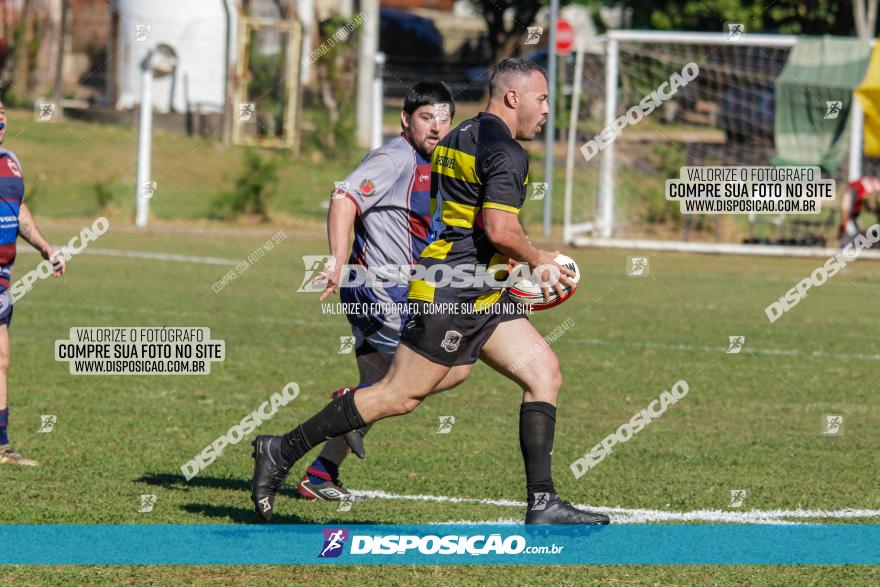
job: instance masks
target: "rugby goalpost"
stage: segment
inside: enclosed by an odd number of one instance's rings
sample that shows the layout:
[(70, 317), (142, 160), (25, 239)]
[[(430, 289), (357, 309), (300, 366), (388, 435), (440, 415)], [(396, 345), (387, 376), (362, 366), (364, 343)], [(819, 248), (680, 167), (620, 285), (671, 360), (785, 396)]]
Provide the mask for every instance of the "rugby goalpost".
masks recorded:
[[(719, 104), (732, 110), (738, 118), (755, 117), (754, 121), (738, 120), (748, 130), (761, 126), (761, 104), (744, 104), (749, 98), (761, 97), (760, 91), (740, 88), (768, 87), (783, 68), (785, 53), (799, 41), (796, 35), (743, 34), (734, 40), (726, 33), (613, 30), (600, 37), (588, 41), (578, 38), (575, 45), (575, 64), (566, 150), (563, 233), (564, 243), (578, 246), (643, 250), (795, 256), (830, 256), (839, 252), (839, 248), (705, 242), (623, 236), (620, 227), (618, 172), (617, 151), (620, 139), (608, 143), (598, 156), (598, 170), (587, 170), (583, 166), (596, 166), (596, 162), (587, 162), (580, 150), (585, 135), (578, 133), (585, 78), (585, 54), (604, 54), (604, 73), (598, 67), (586, 73), (586, 79), (595, 82), (602, 76), (605, 88), (596, 88), (592, 95), (597, 98), (604, 93), (602, 128), (609, 127), (619, 115), (619, 105), (638, 104), (639, 92), (650, 86), (658, 64), (662, 65), (667, 77), (693, 58), (717, 53), (718, 60), (708, 66), (715, 69), (708, 81), (709, 89), (717, 91), (712, 100), (689, 99), (698, 106), (685, 114), (706, 130), (714, 127), (717, 135), (723, 133), (718, 120), (726, 120), (729, 128), (733, 115), (719, 111)], [(853, 95), (851, 110), (847, 182), (860, 177), (862, 172), (863, 111)], [(591, 184), (598, 185), (594, 203), (582, 195), (590, 188), (573, 176), (579, 167), (598, 176)], [(739, 161), (729, 155), (731, 160), (715, 161), (719, 165), (770, 165), (766, 159), (761, 163)], [(880, 258), (880, 252), (864, 251), (862, 257)], [(736, 47), (732, 57), (720, 55), (729, 47)], [(657, 109), (650, 117), (662, 118), (661, 107)], [(634, 131), (630, 128), (623, 131), (623, 136)], [(700, 106), (711, 112), (697, 112)], [(597, 43), (602, 47), (600, 51), (594, 50)], [(678, 95), (669, 102), (680, 100)], [(580, 199), (576, 204), (576, 190)]]

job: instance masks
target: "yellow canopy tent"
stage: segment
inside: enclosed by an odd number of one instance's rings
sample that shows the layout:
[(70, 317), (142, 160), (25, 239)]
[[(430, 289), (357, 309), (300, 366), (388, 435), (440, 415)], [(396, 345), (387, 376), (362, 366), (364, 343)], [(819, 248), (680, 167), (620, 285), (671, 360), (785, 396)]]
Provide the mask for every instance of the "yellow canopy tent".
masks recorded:
[(874, 47), (870, 61), (864, 80), (855, 90), (855, 94), (864, 112), (864, 149), (866, 157), (880, 157), (880, 42)]

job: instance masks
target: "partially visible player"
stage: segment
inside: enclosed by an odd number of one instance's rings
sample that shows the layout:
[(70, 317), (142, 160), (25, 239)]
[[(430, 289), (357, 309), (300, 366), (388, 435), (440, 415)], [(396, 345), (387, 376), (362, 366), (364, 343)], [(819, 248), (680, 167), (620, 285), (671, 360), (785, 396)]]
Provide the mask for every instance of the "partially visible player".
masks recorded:
[[(450, 130), (455, 108), (451, 92), (443, 82), (422, 81), (407, 92), (400, 116), (402, 132), (381, 147), (370, 152), (344, 181), (339, 183), (332, 193), (327, 223), (331, 260), (318, 280), (327, 282), (320, 301), (338, 290), (344, 264), (355, 265), (372, 274), (384, 266), (407, 266), (415, 263), (431, 238), (432, 216), (430, 197), (431, 185), (431, 155), (436, 145)], [(358, 388), (368, 387), (386, 374), (398, 345), (407, 314), (398, 312), (370, 313), (365, 311), (347, 314), (355, 340), (355, 353), (360, 379)], [(363, 459), (363, 439), (368, 427), (328, 441), (320, 454), (307, 469), (298, 487), (299, 495), (308, 499), (341, 500), (351, 495), (339, 479), (339, 466), (352, 449)], [(340, 298), (342, 302), (366, 308), (371, 304), (407, 304), (407, 284), (388, 285), (364, 283), (353, 287), (342, 287)], [(441, 388), (455, 384), (467, 374), (458, 370), (441, 384)], [(354, 245), (349, 249), (352, 228), (354, 232)]]
[[(15, 154), (4, 148), (0, 148), (0, 463), (27, 466), (37, 466), (38, 462), (22, 455), (11, 447), (8, 434), (9, 417), (8, 396), (8, 377), (10, 354), (10, 346), (8, 330), (11, 322), (13, 307), (9, 292), (12, 268), (16, 257), (16, 240), (19, 235), (40, 252), (44, 259), (53, 261), (53, 276), (58, 277), (64, 273), (66, 266), (64, 256), (54, 249), (40, 233), (24, 200), (25, 189), (21, 167)], [(5, 106), (0, 102), (0, 145), (5, 138), (7, 123)]]

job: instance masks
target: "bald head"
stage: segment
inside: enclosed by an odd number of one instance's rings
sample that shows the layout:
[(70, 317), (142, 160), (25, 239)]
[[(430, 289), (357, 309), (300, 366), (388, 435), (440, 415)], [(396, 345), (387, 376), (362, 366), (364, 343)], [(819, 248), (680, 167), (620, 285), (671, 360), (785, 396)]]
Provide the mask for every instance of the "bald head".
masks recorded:
[(507, 58), (497, 64), (489, 81), (490, 99), (495, 97), (502, 96), (509, 91), (522, 91), (524, 87), (529, 85), (534, 71), (540, 73), (546, 81), (547, 77), (544, 69), (534, 62), (523, 58)]
[(533, 140), (540, 131), (549, 111), (548, 103), (549, 93), (546, 74), (542, 68), (530, 60), (519, 58), (508, 58), (498, 63), (490, 79), (490, 96), (487, 112), (497, 115), (506, 123), (515, 139), (528, 141)]

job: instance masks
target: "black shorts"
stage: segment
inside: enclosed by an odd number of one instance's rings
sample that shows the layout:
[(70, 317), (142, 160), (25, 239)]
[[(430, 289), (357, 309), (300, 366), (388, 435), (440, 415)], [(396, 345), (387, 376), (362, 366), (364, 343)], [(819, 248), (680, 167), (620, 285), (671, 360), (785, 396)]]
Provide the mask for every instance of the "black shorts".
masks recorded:
[(506, 290), (496, 303), (487, 310), (479, 313), (435, 313), (431, 311), (434, 304), (424, 302), (416, 304), (416, 311), (410, 315), (403, 329), (401, 343), (432, 362), (447, 366), (468, 365), (476, 362), (483, 346), (491, 336), (498, 325), (504, 322), (521, 318), (527, 318), (527, 309), (509, 298)]

